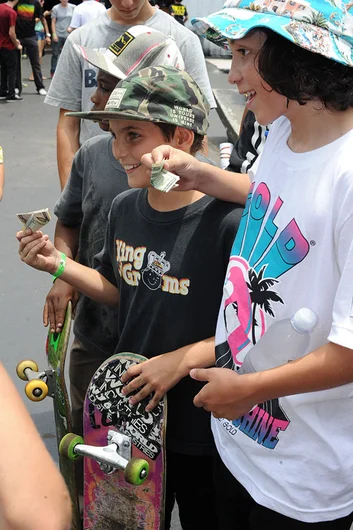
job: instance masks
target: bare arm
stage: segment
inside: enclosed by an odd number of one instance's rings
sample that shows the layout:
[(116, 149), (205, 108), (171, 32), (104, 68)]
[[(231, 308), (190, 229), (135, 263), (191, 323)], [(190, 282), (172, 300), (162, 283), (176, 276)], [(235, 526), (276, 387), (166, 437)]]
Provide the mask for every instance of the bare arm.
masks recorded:
[(51, 20), (52, 39), (54, 42), (58, 42), (58, 38), (56, 32), (56, 20), (57, 19), (53, 18)]
[[(49, 324), (52, 331), (60, 332), (64, 322), (67, 305), (70, 300), (74, 308), (78, 300), (78, 293), (71, 285), (59, 278), (54, 283), (46, 298), (43, 310), (43, 324), (46, 328)], [(56, 226), (54, 242), (55, 247), (60, 251), (65, 253), (67, 257), (75, 260), (79, 243), (80, 225), (76, 226), (68, 226), (64, 225), (58, 220)]]
[(140, 389), (139, 392), (131, 397), (130, 402), (134, 405), (152, 393), (155, 394), (145, 409), (148, 411), (152, 410), (169, 389), (173, 387), (184, 377), (188, 376), (191, 368), (213, 366), (215, 362), (215, 353), (214, 336), (202, 341), (185, 346), (177, 350), (154, 357), (143, 363), (133, 366), (122, 376), (121, 380), (125, 383), (131, 381), (124, 388), (123, 392), (128, 395), (135, 390)]
[(22, 49), (22, 47), (17, 39), (15, 30), (15, 26), (11, 26), (9, 29), (9, 36), (12, 42), (16, 48), (17, 49)]
[(62, 190), (64, 188), (68, 179), (75, 154), (79, 148), (80, 121), (79, 119), (65, 116), (67, 110), (61, 108), (60, 111), (57, 127), (57, 159), (59, 176), (61, 188)]
[(215, 417), (222, 417), (233, 420), (248, 412), (255, 405), (268, 400), (290, 395), (312, 392), (338, 387), (353, 382), (353, 350), (329, 342), (301, 358), (294, 361), (272, 369), (255, 373), (240, 375), (229, 369), (192, 370), (190, 375), (199, 381), (208, 381), (207, 385), (199, 392), (194, 401), (196, 406), (202, 406), (213, 413)]
[(0, 407), (5, 428), (1, 431), (0, 442), (0, 525), (2, 530), (46, 530), (49, 524), (50, 530), (69, 530), (71, 521), (71, 504), (68, 492), (63, 479), (54, 462), (48, 452), (14, 385), (5, 370), (0, 363)]
[[(96, 270), (84, 266), (67, 257), (66, 267), (60, 278), (71, 285), (80, 292), (98, 302), (111, 306), (117, 306), (119, 299), (119, 293), (118, 289)], [(33, 268), (53, 274), (57, 271), (61, 260), (61, 254), (53, 245), (48, 236), (39, 231), (34, 233), (30, 230), (17, 232), (17, 238), (20, 243), (19, 253), (22, 260)]]
[(179, 191), (193, 190), (192, 189), (201, 191), (206, 194), (225, 201), (245, 204), (250, 188), (250, 180), (247, 174), (229, 172), (217, 167), (199, 161), (192, 156), (184, 152), (169, 146), (164, 145), (156, 148), (149, 154), (143, 155), (141, 160), (143, 164), (150, 168), (153, 162), (160, 163), (165, 159), (164, 168), (180, 176)]

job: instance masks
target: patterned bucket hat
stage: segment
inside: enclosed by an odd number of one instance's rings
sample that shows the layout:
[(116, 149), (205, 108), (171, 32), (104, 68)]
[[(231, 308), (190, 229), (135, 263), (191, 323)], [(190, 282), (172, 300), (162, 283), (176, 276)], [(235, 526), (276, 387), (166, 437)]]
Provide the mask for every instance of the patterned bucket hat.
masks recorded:
[(183, 127), (205, 136), (208, 126), (208, 116), (210, 108), (209, 103), (192, 77), (184, 71), (168, 66), (159, 66), (139, 70), (117, 84), (108, 101), (104, 111), (76, 112), (65, 113), (69, 116), (97, 121), (106, 121), (116, 119), (124, 119), (168, 123)]
[(349, 0), (227, 0), (221, 10), (204, 18), (193, 18), (191, 22), (196, 32), (214, 43), (227, 49), (227, 39), (239, 39), (245, 36), (250, 30), (263, 27), (272, 30), (295, 44), (312, 52), (320, 54), (328, 58), (349, 66), (353, 66), (353, 3)]
[(138, 69), (144, 68), (153, 65), (169, 65), (180, 69), (184, 69), (184, 61), (177, 45), (173, 38), (162, 33), (152, 28), (142, 25), (138, 25), (130, 28), (125, 32), (103, 53), (98, 50), (90, 49), (74, 43), (74, 50), (87, 61), (94, 66), (119, 79), (124, 79), (129, 75)]

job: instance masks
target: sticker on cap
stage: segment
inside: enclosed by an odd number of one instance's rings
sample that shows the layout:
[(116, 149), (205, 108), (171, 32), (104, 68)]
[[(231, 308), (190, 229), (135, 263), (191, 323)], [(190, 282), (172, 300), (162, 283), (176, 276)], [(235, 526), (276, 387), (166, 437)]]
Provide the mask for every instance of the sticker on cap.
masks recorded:
[(120, 38), (115, 41), (109, 48), (110, 51), (117, 56), (119, 56), (123, 51), (135, 38), (132, 34), (127, 31), (122, 34)]
[(118, 88), (114, 89), (109, 99), (105, 108), (105, 110), (115, 109), (119, 109), (122, 100), (127, 89), (125, 88)]

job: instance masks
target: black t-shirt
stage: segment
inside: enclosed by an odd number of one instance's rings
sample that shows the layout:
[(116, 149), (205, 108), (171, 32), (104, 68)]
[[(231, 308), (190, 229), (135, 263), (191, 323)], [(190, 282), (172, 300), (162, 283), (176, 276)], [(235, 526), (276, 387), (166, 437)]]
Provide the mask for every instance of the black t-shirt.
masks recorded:
[(169, 7), (169, 10), (170, 14), (173, 14), (175, 19), (180, 23), (184, 25), (184, 20), (186, 16), (188, 16), (187, 8), (184, 6), (185, 5), (172, 3)]
[(30, 37), (36, 36), (35, 27), (35, 18), (42, 18), (43, 12), (38, 0), (20, 0), (14, 9), (17, 11), (16, 32), (17, 39), (29, 38)]
[[(119, 287), (120, 295), (118, 325), (120, 338), (115, 352), (131, 351), (150, 358), (214, 336), (225, 275), (230, 252), (243, 210), (240, 206), (219, 201), (206, 196), (184, 208), (169, 212), (157, 212), (148, 203), (146, 190), (130, 190), (115, 198), (111, 209), (104, 248), (95, 260), (95, 267), (110, 281)], [(168, 392), (168, 413), (167, 446), (170, 451), (187, 454), (209, 454), (213, 447), (209, 413), (193, 405), (193, 399), (203, 385), (187, 376)]]

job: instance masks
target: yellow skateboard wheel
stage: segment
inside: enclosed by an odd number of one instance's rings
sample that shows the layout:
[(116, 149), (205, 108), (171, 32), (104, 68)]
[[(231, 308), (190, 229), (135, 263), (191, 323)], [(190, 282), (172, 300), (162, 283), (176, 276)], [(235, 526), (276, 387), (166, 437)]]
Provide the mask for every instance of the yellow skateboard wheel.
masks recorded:
[(25, 373), (25, 370), (29, 368), (30, 369), (35, 372), (38, 372), (38, 366), (35, 361), (31, 360), (24, 360), (20, 362), (19, 362), (16, 368), (16, 372), (18, 377), (26, 382), (28, 379)]
[(76, 460), (81, 455), (76, 454), (75, 449), (76, 445), (84, 443), (84, 439), (80, 436), (73, 433), (67, 433), (61, 440), (59, 446), (59, 455), (70, 460)]
[(27, 397), (32, 401), (36, 402), (41, 401), (48, 395), (48, 386), (43, 380), (37, 379), (28, 382), (25, 388), (25, 392)]
[(141, 485), (146, 479), (148, 475), (149, 469), (149, 465), (147, 461), (143, 459), (134, 457), (127, 463), (124, 474), (126, 482), (135, 485)]

